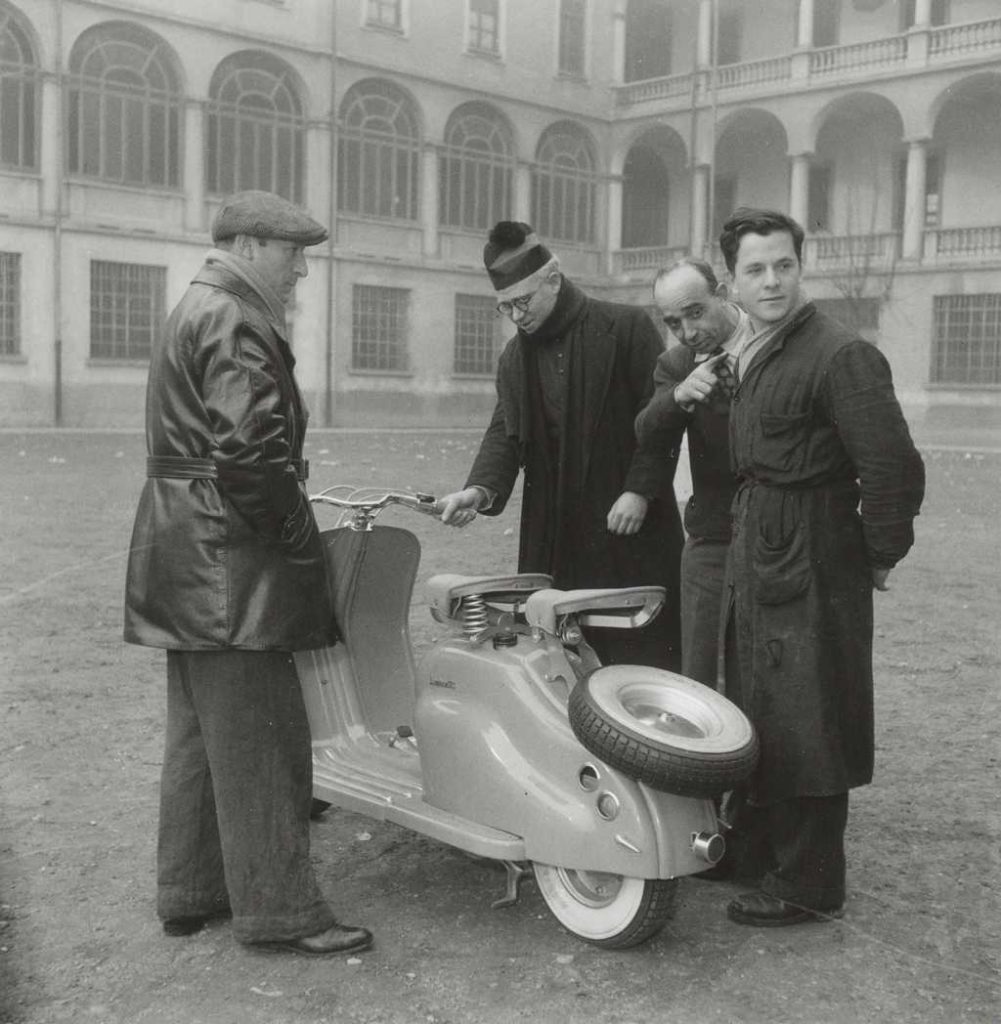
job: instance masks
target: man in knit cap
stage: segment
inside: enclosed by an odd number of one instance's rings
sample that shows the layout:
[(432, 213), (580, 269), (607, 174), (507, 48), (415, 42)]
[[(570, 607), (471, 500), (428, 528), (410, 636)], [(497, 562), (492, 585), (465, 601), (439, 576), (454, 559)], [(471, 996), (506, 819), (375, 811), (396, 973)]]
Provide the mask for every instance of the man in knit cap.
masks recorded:
[(518, 331), (501, 354), (497, 374), (497, 404), (464, 488), (443, 498), (442, 521), (463, 527), (479, 513), (498, 516), (505, 508), (521, 469), (524, 474), (518, 571), (551, 574), (556, 587), (564, 589), (657, 585), (666, 587), (667, 599), (662, 613), (646, 629), (596, 631), (588, 636), (603, 663), (632, 663), (679, 669), (678, 615), (679, 561), (683, 537), (672, 484), (678, 451), (665, 455), (661, 447), (636, 445), (633, 420), (652, 394), (654, 365), (664, 346), (652, 321), (643, 309), (591, 299), (561, 273), (559, 262), (526, 223), (505, 221), (496, 224), (484, 249), (484, 263), (498, 300), (498, 311), (509, 318)]
[(314, 956), (365, 949), (373, 938), (366, 929), (339, 925), (319, 890), (310, 860), (309, 825), (312, 779), (310, 732), (292, 651), (329, 646), (338, 640), (323, 547), (303, 486), (306, 474), (302, 454), (307, 413), (293, 375), (294, 360), (287, 341), (285, 309), (299, 278), (307, 275), (304, 248), (324, 241), (328, 231), (295, 205), (275, 194), (245, 191), (224, 202), (212, 226), (214, 248), (173, 312), (151, 358), (147, 395), (147, 477), (137, 511), (126, 575), (125, 640), (167, 650), (167, 720), (160, 803), (157, 909), (167, 936), (197, 933), (211, 918), (231, 915), (238, 941)]

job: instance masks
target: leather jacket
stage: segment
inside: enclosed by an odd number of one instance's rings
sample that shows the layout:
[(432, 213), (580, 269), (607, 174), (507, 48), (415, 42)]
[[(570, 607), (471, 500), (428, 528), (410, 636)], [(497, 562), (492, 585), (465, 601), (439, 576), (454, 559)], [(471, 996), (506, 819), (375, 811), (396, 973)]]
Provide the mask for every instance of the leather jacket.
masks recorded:
[(148, 476), (138, 504), (127, 568), (124, 636), (131, 643), (182, 650), (223, 648), (297, 650), (326, 646), (338, 639), (322, 542), (302, 484), (302, 450), (308, 414), (293, 375), (294, 360), (280, 324), (259, 291), (228, 267), (210, 260), (204, 265), (173, 312), (151, 358), (146, 405)]

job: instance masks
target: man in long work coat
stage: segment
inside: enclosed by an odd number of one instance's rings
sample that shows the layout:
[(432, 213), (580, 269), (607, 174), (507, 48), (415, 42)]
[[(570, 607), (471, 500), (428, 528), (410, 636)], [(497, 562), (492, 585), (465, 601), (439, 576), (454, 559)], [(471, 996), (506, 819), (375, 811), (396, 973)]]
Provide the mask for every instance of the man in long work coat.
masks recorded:
[(152, 354), (146, 395), (147, 477), (136, 515), (126, 575), (125, 640), (167, 650), (167, 726), (161, 785), (156, 904), (166, 935), (197, 933), (210, 918), (230, 914), (238, 941), (317, 956), (364, 948), (373, 940), (367, 929), (339, 925), (318, 887), (308, 852), (312, 769), (309, 727), (292, 651), (328, 646), (338, 639), (322, 542), (301, 482), (305, 477), (302, 453), (307, 414), (293, 375), (294, 360), (286, 339), (285, 304), (307, 270), (303, 247), (324, 241), (328, 231), (291, 203), (272, 193), (246, 192), (224, 202), (213, 224), (214, 248), (171, 316)]
[(644, 630), (600, 630), (588, 637), (603, 663), (635, 663), (675, 669), (679, 668), (679, 563), (683, 536), (672, 484), (678, 453), (637, 444), (632, 423), (653, 390), (653, 369), (664, 344), (648, 315), (642, 309), (590, 299), (560, 272), (559, 263), (526, 223), (502, 221), (495, 226), (484, 249), (484, 263), (499, 301), (498, 310), (509, 317), (518, 329), (501, 354), (497, 375), (497, 404), (464, 488), (444, 498), (443, 521), (463, 526), (479, 512), (496, 516), (504, 510), (520, 471), (524, 472), (518, 571), (550, 573), (560, 589), (660, 585), (668, 590), (663, 612)]
[(874, 756), (872, 648), (874, 589), (887, 590), (887, 575), (913, 544), (913, 522), (924, 496), (924, 469), (896, 399), (888, 363), (878, 349), (818, 312), (800, 291), (802, 228), (781, 212), (742, 209), (727, 220), (719, 241), (737, 298), (756, 329), (737, 359), (739, 384), (730, 407), (730, 448), (737, 478), (729, 570), (732, 588), (727, 645), (727, 687), (758, 730), (761, 756), (747, 789), (742, 827), (765, 845), (761, 887), (730, 902), (728, 915), (742, 925), (787, 925), (841, 913), (845, 895), (844, 835), (850, 789), (871, 782)]

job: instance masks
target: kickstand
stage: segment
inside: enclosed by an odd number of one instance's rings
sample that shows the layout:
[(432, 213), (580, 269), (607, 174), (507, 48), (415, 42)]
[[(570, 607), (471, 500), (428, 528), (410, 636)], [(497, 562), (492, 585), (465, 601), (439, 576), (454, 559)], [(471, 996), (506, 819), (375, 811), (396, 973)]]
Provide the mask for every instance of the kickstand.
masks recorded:
[(491, 905), (491, 909), (498, 909), (514, 905), (519, 900), (519, 889), (521, 881), (527, 876), (531, 876), (533, 870), (526, 864), (506, 860), (502, 862), (506, 872), (506, 891), (504, 897), (495, 901)]

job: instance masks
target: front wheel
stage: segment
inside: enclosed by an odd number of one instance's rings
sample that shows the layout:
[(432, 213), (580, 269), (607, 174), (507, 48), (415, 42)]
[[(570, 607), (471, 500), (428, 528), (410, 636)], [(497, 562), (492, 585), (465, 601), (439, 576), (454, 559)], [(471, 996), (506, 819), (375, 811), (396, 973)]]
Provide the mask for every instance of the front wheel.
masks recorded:
[(532, 863), (538, 887), (549, 909), (566, 929), (583, 940), (602, 948), (623, 949), (643, 943), (661, 930), (674, 915), (677, 879), (641, 879), (604, 872), (571, 869), (538, 863)]

